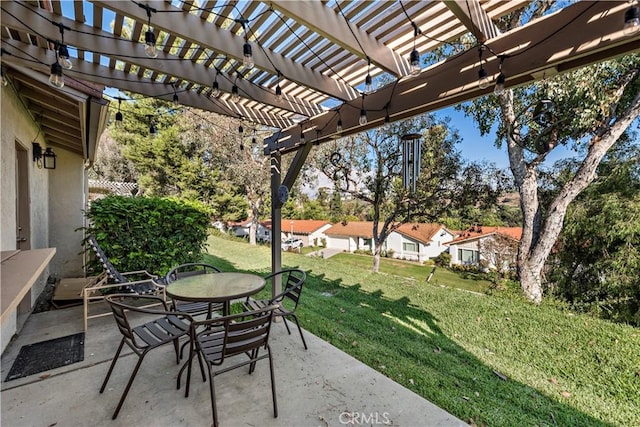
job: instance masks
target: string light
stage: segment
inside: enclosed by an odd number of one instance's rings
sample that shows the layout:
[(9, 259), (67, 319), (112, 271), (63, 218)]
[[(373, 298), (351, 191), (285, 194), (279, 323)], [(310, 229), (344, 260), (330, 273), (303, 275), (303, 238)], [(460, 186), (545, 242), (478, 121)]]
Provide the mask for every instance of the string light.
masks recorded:
[(300, 144), (305, 144), (306, 142), (305, 136), (304, 133), (303, 125), (301, 123), (300, 125), (300, 136), (299, 140)]
[(494, 89), (494, 94), (496, 95), (500, 95), (504, 93), (505, 89), (505, 84), (506, 78), (503, 72), (502, 73), (502, 68), (505, 57), (503, 56), (500, 57), (499, 70), (499, 75), (498, 75)]
[(483, 55), (484, 46), (479, 47), (480, 70), (478, 72), (479, 79), (478, 80), (478, 87), (481, 89), (485, 89), (490, 86), (490, 82), (486, 71), (483, 67), (482, 57)]
[(121, 112), (121, 103), (122, 99), (120, 98), (118, 98), (118, 110), (115, 116), (115, 123), (117, 128), (121, 128), (123, 124), (123, 115)]
[(139, 6), (145, 9), (148, 17), (148, 28), (145, 34), (145, 54), (150, 58), (157, 58), (158, 54), (156, 47), (156, 37), (150, 23), (151, 17), (152, 12), (157, 13), (156, 9), (149, 6), (138, 3)]
[(255, 64), (254, 62), (252, 52), (252, 47), (248, 40), (248, 32), (246, 26), (249, 22), (248, 19), (242, 18), (234, 20), (237, 22), (242, 24), (244, 34), (245, 42), (243, 46), (243, 65), (248, 69), (253, 69)]
[(56, 23), (59, 29), (61, 37), (61, 42), (55, 42), (59, 60), (60, 63), (63, 68), (68, 70), (72, 69), (73, 65), (70, 58), (67, 45), (64, 42), (64, 25), (60, 23)]
[(277, 85), (275, 89), (275, 94), (277, 98), (282, 99), (283, 97), (282, 90), (280, 84), (280, 82), (281, 74), (279, 70), (277, 72)]
[(211, 97), (218, 98), (221, 94), (221, 93), (218, 82), (217, 81), (218, 75), (218, 71), (216, 67), (216, 73), (214, 81), (212, 85)]
[(365, 95), (363, 93), (362, 98), (362, 103), (361, 110), (359, 118), (359, 124), (362, 125), (366, 125), (368, 121), (367, 118), (367, 113), (365, 109), (364, 108), (364, 99)]
[(3, 69), (1, 69), (0, 72), (0, 83), (2, 87), (6, 87), (8, 84), (8, 80)]
[(176, 91), (175, 83), (176, 82), (172, 83), (173, 91), (174, 91), (173, 98), (173, 103), (175, 106), (179, 106), (180, 105), (179, 100), (179, 98)]
[(640, 31), (640, 16), (638, 6), (634, 4), (625, 13), (625, 19), (623, 29), (623, 34), (626, 36), (630, 36)]
[(370, 59), (367, 55), (367, 59), (368, 65), (367, 74), (365, 80), (364, 92), (368, 94), (373, 92), (374, 88), (373, 90), (372, 78), (370, 74), (370, 71), (371, 63)]
[(57, 56), (56, 57), (56, 62), (51, 65), (49, 80), (50, 84), (55, 87), (60, 88), (64, 87), (64, 78), (62, 72), (62, 67), (58, 61)]
[(238, 86), (235, 84), (232, 86), (231, 97), (232, 102), (238, 102), (240, 99)]
[(420, 55), (416, 47), (416, 40), (417, 36), (420, 32), (418, 26), (413, 22), (411, 22), (412, 27), (413, 25), (414, 31), (413, 50), (411, 51), (409, 60), (411, 68), (411, 75), (416, 75), (420, 74), (421, 70), (420, 59)]
[(151, 115), (147, 115), (147, 117), (149, 121), (149, 134), (151, 138), (155, 138), (157, 135), (158, 131), (152, 116)]

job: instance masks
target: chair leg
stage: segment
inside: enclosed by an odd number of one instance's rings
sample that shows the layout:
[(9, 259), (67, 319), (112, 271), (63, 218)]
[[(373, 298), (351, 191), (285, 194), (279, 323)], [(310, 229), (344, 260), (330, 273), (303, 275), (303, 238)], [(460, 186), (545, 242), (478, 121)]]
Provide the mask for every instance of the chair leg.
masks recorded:
[(177, 338), (173, 340), (175, 352), (176, 354), (176, 364), (179, 364), (181, 356), (181, 354), (179, 346), (179, 338)]
[(274, 417), (277, 418), (278, 416), (277, 402), (276, 393), (275, 379), (274, 374), (274, 370), (273, 361), (271, 353), (270, 348), (271, 347), (267, 346), (267, 350), (269, 359), (270, 369), (270, 374), (272, 389), (272, 396), (274, 412)]
[(299, 321), (296, 315), (295, 314), (291, 314), (291, 315), (294, 319), (298, 328), (300, 334), (305, 350), (309, 349), (308, 348), (305, 340), (303, 334), (302, 330), (300, 326)]
[(114, 420), (116, 419), (121, 408), (135, 378), (137, 374), (139, 368), (147, 352), (146, 351), (139, 355), (140, 356), (137, 363), (133, 371), (124, 391), (113, 415), (112, 418)]
[(287, 330), (289, 335), (291, 335), (291, 332), (289, 327), (285, 316), (283, 316), (281, 317), (285, 326)]
[(99, 393), (103, 393), (114, 367), (122, 349), (125, 343), (125, 339), (123, 338), (110, 365), (109, 369), (101, 387)]
[(209, 369), (209, 383), (211, 402), (212, 406), (213, 426), (218, 427), (218, 420), (216, 404), (215, 393), (215, 387), (213, 379), (215, 375), (213, 372), (213, 367), (207, 362)]

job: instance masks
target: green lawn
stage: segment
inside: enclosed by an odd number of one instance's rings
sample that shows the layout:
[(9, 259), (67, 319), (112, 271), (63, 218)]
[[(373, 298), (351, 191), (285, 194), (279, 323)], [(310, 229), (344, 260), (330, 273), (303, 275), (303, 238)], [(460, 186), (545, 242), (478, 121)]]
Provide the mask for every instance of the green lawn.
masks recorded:
[[(534, 306), (522, 301), (496, 296), (488, 296), (425, 283), (422, 271), (417, 278), (405, 278), (393, 271), (393, 275), (371, 273), (369, 262), (360, 266), (349, 257), (337, 256), (327, 259), (283, 252), (283, 264), (287, 267), (300, 267), (308, 274), (299, 314), (303, 327), (467, 422), (492, 426), (576, 426), (609, 425), (640, 426), (640, 329), (561, 311), (550, 305)], [(268, 247), (252, 247), (245, 243), (211, 237), (208, 260), (225, 271), (240, 270), (267, 273), (270, 268), (270, 252)]]

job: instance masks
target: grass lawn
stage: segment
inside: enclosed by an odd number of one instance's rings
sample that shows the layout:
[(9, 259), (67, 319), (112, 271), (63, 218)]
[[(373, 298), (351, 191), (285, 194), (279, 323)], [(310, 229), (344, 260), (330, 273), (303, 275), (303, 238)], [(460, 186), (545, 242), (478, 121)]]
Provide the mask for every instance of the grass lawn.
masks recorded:
[[(406, 278), (396, 274), (375, 274), (370, 271), (370, 263), (360, 266), (341, 256), (324, 259), (283, 252), (283, 266), (302, 268), (308, 275), (299, 312), (303, 327), (463, 420), (477, 425), (502, 426), (635, 426), (640, 425), (640, 329), (561, 311), (550, 305), (534, 306), (526, 302), (502, 297), (481, 295), (426, 283), (421, 272), (420, 279)], [(213, 236), (210, 240), (208, 260), (225, 271), (244, 270), (265, 274), (270, 271), (270, 250)]]

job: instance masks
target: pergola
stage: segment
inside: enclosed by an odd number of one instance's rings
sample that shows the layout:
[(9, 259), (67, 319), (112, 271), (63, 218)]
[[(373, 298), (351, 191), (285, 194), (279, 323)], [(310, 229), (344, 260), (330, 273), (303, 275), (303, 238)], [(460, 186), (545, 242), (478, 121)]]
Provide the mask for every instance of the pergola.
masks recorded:
[[(234, 117), (272, 128), (274, 134), (264, 141), (264, 154), (271, 156), (272, 238), (278, 240), (281, 230), (279, 189), (291, 188), (313, 145), (378, 127), (388, 121), (404, 119), (489, 94), (494, 86), (479, 88), (478, 81), (480, 68), (494, 84), (502, 69), (507, 88), (639, 50), (640, 32), (627, 37), (622, 30), (629, 1), (579, 1), (503, 34), (494, 23), (530, 2), (521, 0), (389, 1), (352, 1), (348, 0), (268, 1), (58, 1), (2, 1), (3, 73), (12, 79), (24, 104), (40, 122), (48, 144), (79, 152), (92, 161), (96, 144), (104, 126), (108, 103), (101, 93), (105, 86), (171, 101), (176, 94), (181, 104)], [(441, 47), (446, 54), (463, 34), (473, 43), (435, 65), (413, 71), (409, 61), (414, 50), (423, 55)], [(61, 89), (51, 88), (46, 81), (61, 41), (69, 47), (73, 69), (63, 71), (66, 85)], [(272, 241), (272, 270), (279, 270), (282, 262), (278, 243)], [(281, 177), (281, 155), (296, 152), (285, 178)], [(368, 92), (364, 84), (368, 77), (392, 82)], [(157, 58), (147, 56), (145, 42), (156, 40)], [(251, 64), (243, 63), (249, 48)], [(364, 109), (367, 121), (359, 120)]]

